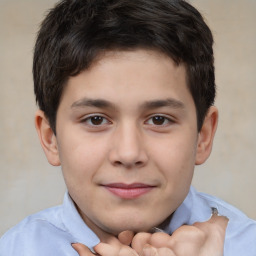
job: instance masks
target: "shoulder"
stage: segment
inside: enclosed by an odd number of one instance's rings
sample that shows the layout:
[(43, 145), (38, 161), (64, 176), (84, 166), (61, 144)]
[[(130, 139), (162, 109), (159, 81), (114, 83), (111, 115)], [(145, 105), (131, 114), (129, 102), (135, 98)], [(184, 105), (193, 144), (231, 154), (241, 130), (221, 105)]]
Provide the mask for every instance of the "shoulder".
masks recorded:
[(61, 227), (60, 222), (61, 224), (60, 217), (60, 213), (61, 209), (59, 205), (55, 207), (49, 208), (27, 217), (15, 226), (6, 232), (1, 239), (18, 234), (21, 232), (28, 231), (33, 231), (39, 224), (42, 225), (46, 224), (49, 225), (53, 225), (57, 227)]
[[(206, 203), (210, 206), (216, 207), (218, 210), (220, 215), (224, 215), (234, 220), (238, 221), (249, 220), (245, 213), (244, 213), (240, 210), (232, 205), (223, 200), (219, 198), (205, 193), (199, 192), (198, 192), (194, 190), (194, 194), (195, 193), (197, 198), (200, 200), (204, 201), (204, 203)], [(255, 222), (252, 220), (251, 220), (251, 221)]]
[(58, 239), (66, 240), (68, 241), (71, 239), (69, 233), (67, 233), (61, 219), (61, 213), (62, 209), (61, 206), (55, 206), (57, 207), (50, 208), (30, 216), (26, 218), (18, 224), (9, 230), (1, 237), (0, 242), (0, 255), (3, 256), (40, 255), (47, 255), (47, 251), (51, 246), (51, 244), (55, 244), (58, 243)]
[(199, 192), (195, 192), (198, 199), (198, 200), (202, 200), (204, 204), (210, 205), (208, 206), (210, 207), (214, 207), (218, 209), (219, 214), (228, 217), (230, 221), (234, 224), (239, 224), (243, 223), (247, 224), (256, 225), (256, 221), (252, 219), (250, 219), (247, 215), (237, 208), (223, 200), (219, 198), (205, 193)]

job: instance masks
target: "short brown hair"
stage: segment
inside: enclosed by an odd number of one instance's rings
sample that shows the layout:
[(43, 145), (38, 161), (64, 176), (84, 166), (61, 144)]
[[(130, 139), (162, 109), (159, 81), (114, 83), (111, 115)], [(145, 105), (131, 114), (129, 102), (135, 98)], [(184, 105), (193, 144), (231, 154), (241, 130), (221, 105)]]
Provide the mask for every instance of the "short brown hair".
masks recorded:
[(75, 76), (90, 66), (100, 52), (110, 50), (129, 50), (137, 48), (145, 48), (156, 49), (171, 57), (177, 64), (182, 63), (186, 64), (188, 86), (194, 100), (197, 112), (198, 131), (200, 130), (208, 109), (214, 102), (215, 92), (214, 60), (212, 47), (213, 43), (212, 33), (197, 10), (185, 1), (179, 0), (63, 0), (58, 3), (48, 14), (42, 23), (37, 39), (34, 52), (33, 72), (34, 80), (34, 89), (38, 105), (45, 113), (54, 132), (56, 131), (56, 115), (65, 84), (70, 76)]

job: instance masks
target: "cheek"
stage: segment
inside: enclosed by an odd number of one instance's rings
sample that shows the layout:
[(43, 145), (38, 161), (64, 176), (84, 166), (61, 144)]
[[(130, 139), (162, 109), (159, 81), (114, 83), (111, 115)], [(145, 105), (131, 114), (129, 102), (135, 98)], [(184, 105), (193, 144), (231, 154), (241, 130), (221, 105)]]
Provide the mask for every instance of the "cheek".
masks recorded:
[(76, 186), (79, 190), (85, 183), (92, 182), (94, 176), (100, 168), (105, 161), (107, 148), (95, 141), (89, 139), (81, 140), (72, 139), (72, 138), (64, 141), (62, 140), (59, 150), (61, 165), (63, 173), (67, 186)]
[(162, 174), (165, 180), (166, 186), (170, 189), (176, 189), (181, 188), (185, 186), (189, 186), (192, 178), (194, 169), (196, 152), (196, 142), (193, 136), (189, 136), (185, 137), (183, 132), (183, 136), (174, 136), (176, 137), (166, 139), (164, 143), (162, 143), (161, 147), (152, 147), (151, 155), (154, 163)]

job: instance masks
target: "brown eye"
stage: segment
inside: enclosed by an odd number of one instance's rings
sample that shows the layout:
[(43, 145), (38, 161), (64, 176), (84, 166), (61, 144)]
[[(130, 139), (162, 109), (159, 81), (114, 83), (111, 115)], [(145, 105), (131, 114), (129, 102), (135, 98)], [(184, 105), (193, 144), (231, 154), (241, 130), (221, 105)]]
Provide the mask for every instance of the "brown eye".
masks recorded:
[(154, 116), (156, 117), (152, 117), (152, 123), (155, 125), (161, 125), (165, 124), (165, 123), (167, 119), (165, 117), (161, 116)]
[(163, 127), (167, 126), (173, 123), (173, 121), (169, 118), (165, 116), (160, 115), (157, 115), (153, 116), (146, 121), (146, 124), (148, 124), (152, 126), (156, 126)]
[(90, 118), (92, 124), (95, 125), (101, 125), (103, 123), (104, 119), (103, 117), (99, 116), (95, 116)]
[(105, 117), (98, 115), (94, 115), (96, 116), (90, 116), (81, 121), (84, 123), (85, 123), (90, 126), (99, 126), (104, 125), (110, 123)]

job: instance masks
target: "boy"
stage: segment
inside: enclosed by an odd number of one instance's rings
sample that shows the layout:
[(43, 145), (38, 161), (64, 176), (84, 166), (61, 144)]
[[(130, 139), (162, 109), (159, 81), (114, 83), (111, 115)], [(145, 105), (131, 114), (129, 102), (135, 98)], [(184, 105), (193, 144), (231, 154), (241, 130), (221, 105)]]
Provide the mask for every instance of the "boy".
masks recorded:
[[(41, 144), (50, 164), (61, 167), (68, 190), (62, 206), (49, 209), (29, 217), (5, 234), (0, 241), (0, 255), (78, 255), (70, 244), (77, 243), (85, 244), (85, 248), (74, 246), (81, 256), (93, 254), (86, 247), (103, 256), (114, 255), (142, 255), (149, 248), (160, 255), (207, 255), (221, 255), (223, 243), (225, 255), (256, 255), (256, 223), (231, 206), (216, 198), (196, 192), (190, 185), (195, 164), (202, 164), (210, 154), (218, 117), (217, 109), (213, 106), (215, 94), (212, 35), (198, 11), (184, 1), (176, 0), (67, 0), (61, 2), (48, 14), (41, 27), (35, 47), (33, 71), (36, 99), (40, 109), (36, 114), (35, 122)], [(164, 230), (165, 234), (149, 234), (154, 227)], [(126, 229), (136, 233), (135, 237), (130, 233), (121, 236)], [(215, 215), (226, 215), (229, 221), (226, 229), (226, 219)]]

